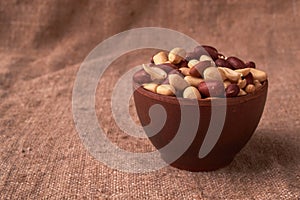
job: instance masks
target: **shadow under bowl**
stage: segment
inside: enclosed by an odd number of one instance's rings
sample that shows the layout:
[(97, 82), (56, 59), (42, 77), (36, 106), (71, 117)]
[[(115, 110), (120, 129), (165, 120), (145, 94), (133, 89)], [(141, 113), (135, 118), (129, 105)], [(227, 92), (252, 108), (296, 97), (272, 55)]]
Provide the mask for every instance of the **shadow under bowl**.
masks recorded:
[[(185, 99), (178, 97), (160, 95), (147, 90), (137, 83), (133, 82), (134, 93), (133, 94), (137, 114), (143, 127), (146, 127), (151, 121), (149, 114), (149, 110), (152, 106), (157, 104), (162, 106), (165, 110), (166, 114), (166, 120), (160, 131), (154, 135), (152, 135), (153, 130), (148, 128), (144, 129), (151, 142), (161, 154), (162, 159), (174, 167), (190, 171), (212, 171), (226, 166), (231, 163), (237, 153), (244, 147), (251, 137), (257, 127), (263, 112), (267, 96), (268, 85), (268, 81), (265, 81), (262, 86), (253, 93), (244, 96), (222, 99), (213, 99), (214, 109), (219, 110), (226, 108), (225, 119), (221, 122), (217, 120), (211, 122), (212, 108), (212, 99), (201, 99), (193, 101), (189, 99)], [(195, 135), (191, 143), (181, 155), (174, 161), (169, 159), (174, 156), (174, 148), (168, 151), (162, 151), (163, 147), (172, 141), (176, 135), (180, 126), (181, 120), (181, 106), (184, 106), (193, 117), (194, 112), (199, 112), (199, 120)], [(222, 123), (225, 122), (219, 137), (216, 143), (210, 152), (203, 158), (199, 158), (199, 152), (202, 145), (208, 129), (211, 123)], [(159, 119), (161, 116), (161, 112), (151, 113), (151, 117)], [(188, 127), (185, 132), (188, 137), (191, 133)], [(183, 148), (178, 144), (178, 150)], [(184, 144), (184, 137), (181, 143)]]

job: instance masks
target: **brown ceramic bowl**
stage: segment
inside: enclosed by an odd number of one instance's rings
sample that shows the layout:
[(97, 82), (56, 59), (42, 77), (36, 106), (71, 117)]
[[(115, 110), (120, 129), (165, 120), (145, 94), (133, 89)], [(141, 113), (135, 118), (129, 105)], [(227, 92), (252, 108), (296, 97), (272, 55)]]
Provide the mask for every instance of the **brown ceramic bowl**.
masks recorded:
[[(198, 106), (200, 111), (199, 126), (195, 137), (188, 149), (176, 160), (170, 164), (170, 165), (180, 169), (191, 171), (209, 171), (218, 169), (227, 165), (233, 160), (235, 155), (242, 149), (251, 137), (257, 127), (263, 112), (267, 95), (268, 83), (266, 80), (262, 86), (254, 93), (239, 97), (226, 98), (227, 108), (224, 125), (220, 136), (217, 143), (207, 156), (203, 158), (199, 158), (198, 154), (210, 123), (211, 115), (211, 100), (207, 99), (198, 100), (198, 103), (194, 104), (188, 99), (182, 99), (183, 104), (190, 108), (191, 112), (195, 111), (195, 106)], [(149, 129), (145, 131), (153, 145), (159, 150), (170, 142), (177, 133), (181, 118), (180, 113), (180, 106), (176, 97), (166, 96), (160, 95), (146, 90), (136, 83), (133, 83), (134, 90), (134, 99), (138, 117), (143, 127), (150, 123), (149, 109), (153, 104), (158, 104), (164, 107), (167, 117), (165, 124), (161, 130), (156, 135), (149, 137)], [(167, 161), (172, 152), (160, 152), (163, 159)], [(185, 134), (189, 135), (189, 130), (187, 129)], [(222, 106), (222, 103), (217, 104), (216, 106)]]

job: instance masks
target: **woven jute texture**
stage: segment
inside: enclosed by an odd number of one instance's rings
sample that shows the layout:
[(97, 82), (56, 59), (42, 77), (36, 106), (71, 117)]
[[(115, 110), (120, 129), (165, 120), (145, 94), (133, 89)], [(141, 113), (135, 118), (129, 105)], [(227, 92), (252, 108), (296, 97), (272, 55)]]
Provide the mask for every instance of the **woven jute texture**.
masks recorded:
[[(300, 25), (300, 1), (295, 0), (269, 1), (251, 0), (239, 1), (235, 0), (217, 1), (163, 1), (71, 0), (14, 0), (8, 1), (0, 0), (0, 172), (0, 199), (300, 199), (300, 116), (299, 95), (300, 81)], [(248, 143), (236, 157), (230, 165), (217, 171), (193, 173), (167, 166), (151, 173), (133, 174), (112, 169), (95, 159), (84, 146), (76, 130), (72, 113), (72, 89), (80, 65), (91, 50), (104, 40), (120, 32), (133, 28), (152, 26), (169, 28), (186, 34), (200, 43), (214, 46), (227, 55), (234, 55), (246, 60), (255, 60), (258, 67), (268, 72), (269, 78), (269, 92), (264, 112), (258, 128)], [(114, 61), (100, 81), (96, 94), (96, 104), (97, 116), (109, 139), (125, 150), (139, 152), (147, 152), (155, 149), (147, 139), (137, 139), (120, 131), (111, 115), (110, 104), (112, 89), (117, 80), (125, 71), (138, 64), (148, 62), (153, 50), (131, 52)], [(132, 106), (132, 119), (137, 119)]]

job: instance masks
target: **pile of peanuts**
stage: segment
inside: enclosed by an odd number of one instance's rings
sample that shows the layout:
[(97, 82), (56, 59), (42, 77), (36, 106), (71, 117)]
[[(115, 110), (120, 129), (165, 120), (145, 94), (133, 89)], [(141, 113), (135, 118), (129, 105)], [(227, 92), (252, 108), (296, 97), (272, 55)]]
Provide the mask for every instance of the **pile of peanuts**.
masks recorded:
[(200, 99), (216, 97), (234, 97), (241, 96), (253, 93), (260, 88), (267, 79), (267, 75), (264, 71), (256, 69), (255, 63), (252, 61), (246, 63), (234, 56), (226, 57), (213, 47), (204, 45), (195, 47), (193, 52), (187, 52), (182, 48), (175, 48), (168, 52), (164, 51), (159, 52), (152, 57), (150, 64), (143, 64), (143, 69), (139, 71), (134, 75), (133, 80), (142, 85), (144, 89), (163, 95), (174, 96), (193, 99)]

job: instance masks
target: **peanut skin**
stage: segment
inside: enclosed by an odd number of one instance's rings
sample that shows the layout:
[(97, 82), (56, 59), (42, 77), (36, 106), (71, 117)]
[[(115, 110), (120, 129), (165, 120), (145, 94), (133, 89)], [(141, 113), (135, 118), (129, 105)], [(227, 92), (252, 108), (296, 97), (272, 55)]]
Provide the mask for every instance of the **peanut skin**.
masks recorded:
[(206, 81), (202, 82), (199, 84), (198, 89), (203, 96), (208, 97), (220, 97), (224, 96), (224, 86), (222, 82), (218, 81), (209, 80), (211, 81)]

